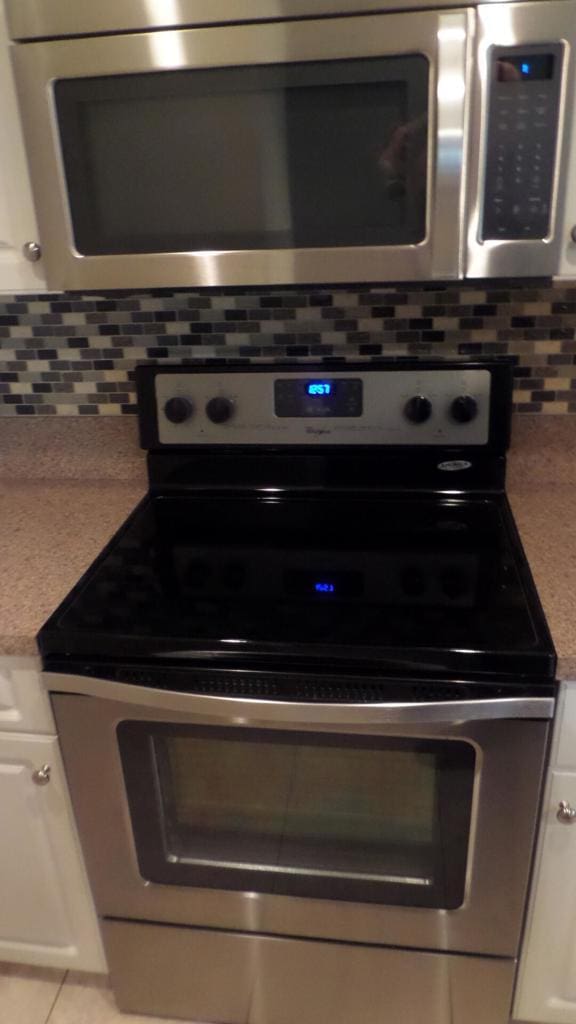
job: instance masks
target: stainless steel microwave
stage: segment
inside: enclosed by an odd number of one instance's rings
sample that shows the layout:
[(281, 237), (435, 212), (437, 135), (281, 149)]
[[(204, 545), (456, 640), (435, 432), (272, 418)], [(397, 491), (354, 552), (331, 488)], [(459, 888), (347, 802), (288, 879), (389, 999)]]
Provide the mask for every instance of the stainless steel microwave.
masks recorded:
[(576, 199), (576, 114), (576, 0), (546, 0), (459, 7), (445, 0), (441, 10), (428, 3), (366, 0), (102, 0), (7, 0), (15, 68), (49, 287), (67, 289), (240, 285), (537, 276), (576, 272)]

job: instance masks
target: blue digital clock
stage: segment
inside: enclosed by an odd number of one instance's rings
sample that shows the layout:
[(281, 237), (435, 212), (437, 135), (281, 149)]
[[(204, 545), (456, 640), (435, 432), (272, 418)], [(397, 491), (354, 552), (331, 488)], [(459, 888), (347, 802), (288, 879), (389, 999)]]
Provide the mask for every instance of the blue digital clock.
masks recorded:
[(362, 416), (363, 382), (360, 378), (347, 378), (339, 377), (334, 379), (318, 378), (307, 378), (304, 376), (293, 379), (282, 377), (274, 381), (274, 411), (276, 416), (307, 419), (315, 418), (328, 418), (332, 419), (358, 417)]
[(332, 392), (332, 382), (311, 381), (306, 384), (306, 391), (309, 396), (329, 396)]

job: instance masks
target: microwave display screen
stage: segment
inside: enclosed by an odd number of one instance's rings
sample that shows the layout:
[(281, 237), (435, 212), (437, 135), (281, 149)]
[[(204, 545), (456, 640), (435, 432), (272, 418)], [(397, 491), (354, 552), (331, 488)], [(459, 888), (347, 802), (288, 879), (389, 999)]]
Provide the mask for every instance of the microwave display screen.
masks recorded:
[(426, 234), (428, 145), (429, 61), (417, 54), (400, 57), (213, 68), (58, 80), (53, 86), (76, 250), (84, 255), (406, 245), (422, 242)]
[(520, 55), (515, 54), (511, 55), (500, 55), (497, 61), (497, 82), (511, 83), (525, 81), (540, 81), (551, 80), (554, 75), (554, 56), (550, 54), (538, 54)]

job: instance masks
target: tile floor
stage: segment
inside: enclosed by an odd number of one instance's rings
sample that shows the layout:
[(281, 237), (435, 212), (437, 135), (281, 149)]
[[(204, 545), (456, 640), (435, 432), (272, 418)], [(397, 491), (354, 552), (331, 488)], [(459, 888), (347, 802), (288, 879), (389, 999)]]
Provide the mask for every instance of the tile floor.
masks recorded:
[(183, 1024), (179, 1022), (145, 1016), (123, 1014), (118, 1011), (106, 979), (99, 976), (64, 971), (39, 969), (9, 964), (0, 964), (0, 1024)]

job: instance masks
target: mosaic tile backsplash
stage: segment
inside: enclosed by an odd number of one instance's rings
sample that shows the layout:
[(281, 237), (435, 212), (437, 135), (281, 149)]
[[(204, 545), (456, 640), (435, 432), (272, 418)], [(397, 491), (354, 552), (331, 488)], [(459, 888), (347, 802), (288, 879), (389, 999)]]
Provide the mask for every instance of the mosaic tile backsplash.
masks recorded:
[(0, 415), (117, 415), (135, 413), (134, 366), (143, 362), (221, 362), (342, 360), (419, 356), (499, 357), (512, 359), (516, 380), (514, 399), (518, 413), (576, 413), (576, 284), (552, 286), (550, 282), (500, 282), (367, 286), (176, 290), (0, 297)]

